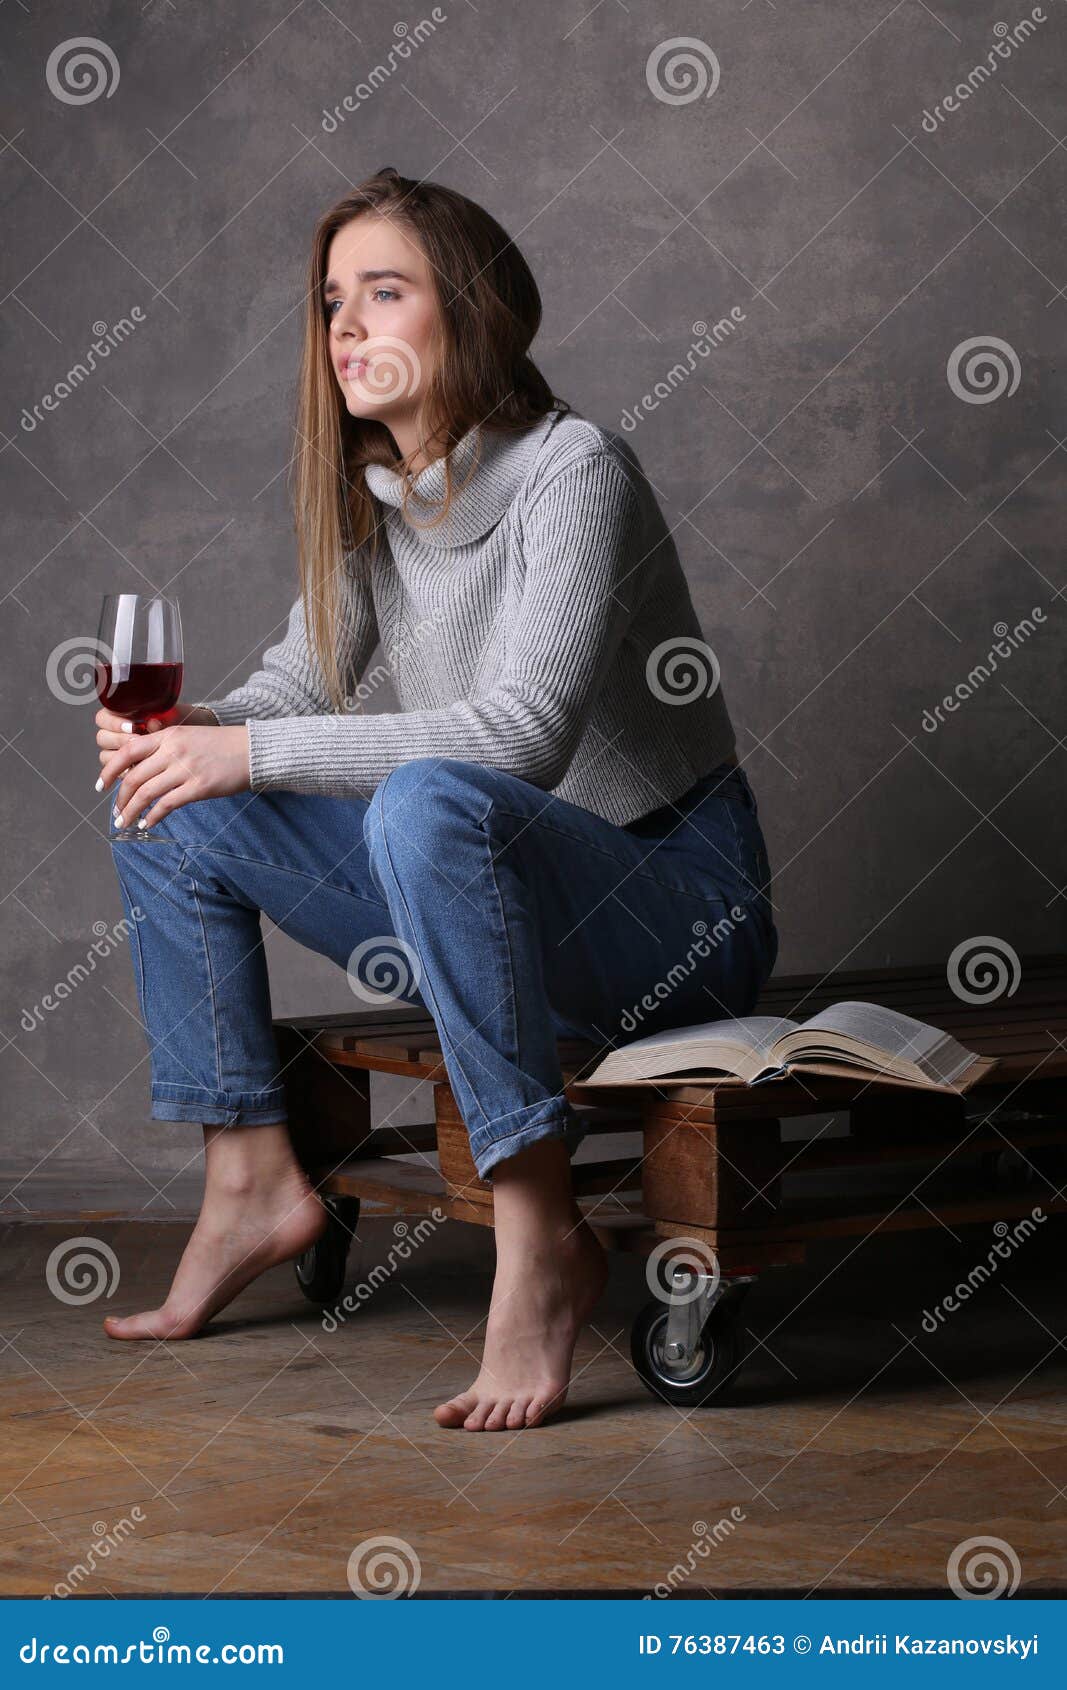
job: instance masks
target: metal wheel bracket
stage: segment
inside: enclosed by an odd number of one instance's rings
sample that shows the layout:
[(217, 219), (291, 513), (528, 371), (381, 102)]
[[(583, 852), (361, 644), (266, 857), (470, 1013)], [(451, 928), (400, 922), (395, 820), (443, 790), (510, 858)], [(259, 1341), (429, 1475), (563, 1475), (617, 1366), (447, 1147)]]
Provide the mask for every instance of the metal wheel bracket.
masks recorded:
[(663, 1350), (665, 1360), (673, 1366), (686, 1367), (692, 1362), (697, 1352), (703, 1331), (714, 1309), (733, 1287), (754, 1282), (756, 1275), (739, 1276), (729, 1280), (679, 1264), (669, 1274), (674, 1293), (669, 1303)]

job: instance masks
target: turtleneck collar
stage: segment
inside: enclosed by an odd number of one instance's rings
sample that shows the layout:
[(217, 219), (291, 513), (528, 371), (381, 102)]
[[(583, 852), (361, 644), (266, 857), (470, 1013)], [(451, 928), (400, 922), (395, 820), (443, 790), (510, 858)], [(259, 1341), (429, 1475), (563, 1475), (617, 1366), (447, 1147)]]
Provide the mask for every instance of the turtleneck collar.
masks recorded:
[[(431, 528), (422, 526), (439, 514), (445, 491), (445, 457), (433, 460), (416, 475), (409, 497), (406, 518), (399, 517), (405, 482), (398, 471), (373, 462), (365, 467), (366, 486), (377, 499), (396, 510), (398, 519), (425, 545), (437, 548), (452, 548), (475, 542), (491, 530), (500, 520), (530, 472), (541, 444), (562, 413), (551, 411), (522, 433), (502, 433), (484, 424), (475, 425), (453, 448), (448, 457), (453, 483), (452, 503), (448, 518)], [(477, 449), (478, 463), (470, 470)]]

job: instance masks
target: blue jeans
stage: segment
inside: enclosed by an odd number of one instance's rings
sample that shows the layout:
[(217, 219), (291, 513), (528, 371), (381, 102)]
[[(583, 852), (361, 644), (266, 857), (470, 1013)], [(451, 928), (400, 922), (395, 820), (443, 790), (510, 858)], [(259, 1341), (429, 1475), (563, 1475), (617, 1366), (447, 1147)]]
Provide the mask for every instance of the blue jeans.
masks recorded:
[(364, 1009), (379, 991), (431, 1014), (479, 1175), (542, 1137), (581, 1138), (580, 1122), (564, 1094), (556, 1041), (565, 1036), (612, 1048), (656, 1030), (750, 1012), (778, 954), (767, 856), (754, 797), (743, 770), (723, 764), (676, 801), (623, 828), (499, 769), (459, 759), (417, 758), (394, 769), (367, 800), (274, 791), (214, 798), (182, 806), (154, 826), (150, 842), (112, 842), (151, 1064), (151, 1117), (228, 1126), (286, 1120), (284, 1080), (275, 1046), (260, 912), (297, 941), (343, 966)]

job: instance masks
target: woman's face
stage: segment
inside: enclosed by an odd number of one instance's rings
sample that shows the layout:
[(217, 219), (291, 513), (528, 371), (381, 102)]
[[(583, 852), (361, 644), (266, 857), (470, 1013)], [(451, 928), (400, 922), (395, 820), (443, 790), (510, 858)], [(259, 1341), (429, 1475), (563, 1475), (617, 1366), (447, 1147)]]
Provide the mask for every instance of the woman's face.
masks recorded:
[(428, 265), (419, 247), (397, 224), (374, 213), (363, 213), (336, 231), (328, 247), (323, 302), (331, 362), (351, 416), (380, 420), (390, 427), (409, 425), (417, 415), (438, 355), (439, 308)]

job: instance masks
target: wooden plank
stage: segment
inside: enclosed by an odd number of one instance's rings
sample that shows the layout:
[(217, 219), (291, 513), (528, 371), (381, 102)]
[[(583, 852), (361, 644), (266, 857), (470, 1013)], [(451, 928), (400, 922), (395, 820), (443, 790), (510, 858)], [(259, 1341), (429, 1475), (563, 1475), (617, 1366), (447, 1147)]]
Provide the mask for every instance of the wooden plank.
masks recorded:
[(807, 1172), (816, 1170), (906, 1162), (922, 1162), (956, 1155), (977, 1156), (985, 1152), (1005, 1150), (1010, 1147), (1031, 1148), (1067, 1144), (1067, 1126), (1067, 1121), (1055, 1128), (1024, 1127), (1020, 1124), (1007, 1125), (995, 1132), (972, 1132), (958, 1142), (927, 1138), (880, 1144), (858, 1144), (851, 1139), (824, 1139), (788, 1142), (781, 1147), (797, 1170)]
[[(929, 966), (783, 976), (768, 982), (755, 1012), (806, 1017), (837, 1000), (854, 997), (895, 1007), (945, 1029), (969, 1047), (998, 1058), (998, 1069), (970, 1097), (992, 1086), (1016, 1085), (1036, 1070), (1044, 1082), (1067, 1078), (1067, 1049), (1056, 1048), (1067, 1032), (1067, 955), (1021, 957), (1021, 978), (1015, 994), (987, 1007), (966, 1004), (953, 994), (942, 969)], [(773, 1114), (786, 1115), (845, 1106), (864, 1091), (874, 1090), (897, 1097), (911, 1089), (887, 1080), (856, 1081), (805, 1075), (752, 1089), (733, 1081), (702, 1083), (663, 1081), (652, 1087), (583, 1087), (581, 1078), (608, 1050), (576, 1039), (559, 1041), (567, 1096), (581, 1101), (631, 1100), (643, 1090), (687, 1104), (707, 1102), (716, 1119), (765, 1114), (765, 1101), (740, 1103), (731, 1093), (774, 1092)], [(371, 1069), (435, 1080), (448, 1078), (432, 1018), (415, 1008), (344, 1016), (291, 1018), (284, 1025), (318, 1031), (317, 1046), (340, 1066)]]
[(987, 1223), (1030, 1215), (1037, 1205), (1046, 1214), (1067, 1212), (1067, 1194), (1057, 1197), (1031, 1194), (1007, 1194), (913, 1204), (883, 1197), (868, 1208), (842, 1208), (842, 1198), (798, 1198), (793, 1204), (785, 1205), (774, 1223), (743, 1232), (715, 1231), (716, 1242), (743, 1247), (753, 1242), (833, 1238), (878, 1232), (925, 1231), (943, 1224), (950, 1228), (967, 1224)]
[(759, 1221), (775, 1209), (779, 1198), (778, 1166), (781, 1158), (777, 1134), (767, 1122), (767, 1131), (754, 1135), (742, 1123), (699, 1125), (678, 1117), (678, 1111), (651, 1114), (644, 1127), (643, 1208), (652, 1219), (710, 1226), (739, 1225), (743, 1215)]
[(683, 1240), (693, 1240), (705, 1245), (717, 1261), (721, 1273), (726, 1277), (748, 1273), (758, 1274), (769, 1268), (803, 1263), (806, 1255), (805, 1245), (800, 1239), (756, 1240), (747, 1234), (727, 1234), (715, 1228), (704, 1228), (693, 1224), (657, 1220), (654, 1224), (656, 1240), (673, 1237)]
[(384, 1158), (368, 1158), (364, 1160), (352, 1160), (322, 1173), (321, 1189), (328, 1194), (372, 1199), (386, 1213), (441, 1214), (442, 1218), (457, 1219), (484, 1226), (492, 1226), (492, 1210), (484, 1205), (466, 1201), (448, 1192), (439, 1174), (433, 1168)]
[(905, 1099), (898, 1095), (886, 1095), (883, 1087), (878, 1094), (870, 1093), (860, 1097), (849, 1111), (849, 1125), (853, 1141), (871, 1145), (890, 1145), (910, 1134), (916, 1137), (921, 1135), (939, 1143), (946, 1139), (963, 1137), (967, 1129), (965, 1099), (958, 1097), (912, 1093)]
[(373, 1156), (405, 1155), (417, 1153), (434, 1153), (436, 1149), (436, 1127), (434, 1122), (425, 1122), (398, 1127), (384, 1126), (373, 1128), (365, 1140), (358, 1145), (358, 1153)]
[[(825, 976), (815, 973), (774, 976), (761, 993), (755, 1014), (788, 1014), (790, 1005), (801, 1005), (801, 1019), (842, 998), (859, 998), (880, 1003), (922, 1016), (922, 1006), (942, 1008), (943, 1012), (962, 1022), (971, 1017), (980, 1028), (991, 1009), (1006, 1024), (1025, 1017), (1027, 1008), (1036, 1005), (1062, 1008), (1067, 1001), (1067, 953), (1048, 955), (1025, 955), (1020, 958), (1020, 982), (1014, 993), (991, 1006), (971, 1005), (958, 998), (949, 987), (943, 965), (905, 966), (874, 970), (841, 970)], [(432, 1017), (418, 1007), (395, 1005), (360, 1012), (278, 1018), (275, 1024), (366, 1038), (414, 1035), (420, 1027), (431, 1034), (435, 1031)]]
[(469, 1136), (449, 1086), (440, 1084), (435, 1087), (434, 1096), (438, 1151), (442, 1176), (450, 1192), (477, 1201), (492, 1203), (491, 1186), (480, 1178), (476, 1170), (470, 1147)]
[(989, 1015), (1007, 1022), (1032, 1019), (1039, 1011), (1062, 1015), (1065, 983), (1057, 978), (1019, 985), (1015, 993), (997, 998), (984, 1005), (957, 998), (943, 983), (940, 991), (905, 990), (886, 992), (868, 983), (859, 982), (860, 991), (847, 992), (833, 982), (831, 991), (819, 990), (800, 1006), (799, 1015), (788, 1012), (793, 994), (783, 994), (778, 1002), (759, 1000), (755, 1013), (802, 1021), (833, 1003), (855, 997), (924, 1018), (943, 1016), (958, 1025), (981, 1025)]
[(321, 1033), (332, 1039), (352, 1034), (369, 1037), (411, 1034), (423, 1039), (434, 1031), (434, 1021), (426, 1012), (401, 1006), (386, 1009), (274, 1018), (274, 1027), (283, 1026), (311, 1036)]
[[(760, 1005), (782, 998), (799, 999), (802, 995), (820, 992), (829, 997), (862, 997), (878, 991), (893, 999), (905, 993), (914, 997), (925, 991), (951, 996), (944, 963), (920, 965), (899, 965), (878, 969), (837, 970), (827, 975), (815, 972), (774, 976), (766, 985), (759, 999)], [(1020, 989), (1030, 981), (1067, 981), (1067, 952), (1041, 954), (1027, 953), (1020, 957)], [(775, 1014), (776, 1008), (765, 1012)]]
[(283, 1073), (289, 1130), (298, 1159), (307, 1170), (313, 1165), (335, 1164), (368, 1138), (371, 1130), (370, 1081), (367, 1072), (345, 1072), (317, 1056), (305, 1031), (284, 1023), (274, 1023), (274, 1034)]
[[(382, 1213), (440, 1214), (445, 1218), (491, 1227), (493, 1222), (491, 1189), (488, 1202), (461, 1196), (449, 1189), (441, 1176), (432, 1168), (382, 1158), (351, 1161), (323, 1173), (321, 1189), (327, 1194), (372, 1200)], [(645, 1252), (655, 1243), (658, 1235), (645, 1216), (636, 1211), (600, 1213), (594, 1204), (590, 1225), (608, 1249)]]
[[(469, 1201), (452, 1195), (434, 1170), (400, 1165), (390, 1161), (370, 1159), (351, 1163), (332, 1171), (322, 1187), (327, 1193), (363, 1198), (382, 1205), (382, 1213), (442, 1213), (446, 1218), (492, 1227), (492, 1204)], [(652, 1220), (639, 1208), (623, 1212), (599, 1210), (595, 1204), (582, 1204), (595, 1234), (608, 1249), (646, 1255), (663, 1237), (694, 1238), (714, 1245), (720, 1236), (714, 1230), (695, 1225)], [(799, 1241), (780, 1243), (745, 1239), (743, 1249), (731, 1248), (731, 1271), (743, 1271), (743, 1263), (758, 1269), (803, 1260), (803, 1246)]]
[[(559, 1039), (556, 1043), (562, 1070), (575, 1069), (593, 1059), (598, 1059), (601, 1051), (607, 1052), (608, 1046), (597, 1046), (581, 1040)], [(440, 1045), (432, 1042), (427, 1042), (419, 1050), (417, 1060), (431, 1066), (444, 1061)], [(359, 1040), (357, 1048), (361, 1050), (370, 1048), (373, 1054), (373, 1047), (368, 1047), (367, 1041)]]
[(659, 1081), (653, 1084), (596, 1086), (578, 1084), (567, 1094), (577, 1101), (612, 1099), (631, 1103), (640, 1095), (705, 1111), (709, 1120), (747, 1119), (756, 1120), (848, 1108), (863, 1098), (879, 1099), (904, 1108), (912, 1099), (944, 1097), (951, 1106), (961, 1095), (977, 1108), (1011, 1091), (1020, 1105), (1025, 1107), (1034, 1087), (1053, 1088), (1052, 1097), (1067, 1099), (1067, 1049), (1046, 1060), (1045, 1053), (1005, 1057), (984, 1081), (964, 1094), (936, 1091), (883, 1080), (844, 1079), (804, 1075), (775, 1080), (751, 1087), (737, 1080), (699, 1082)]

